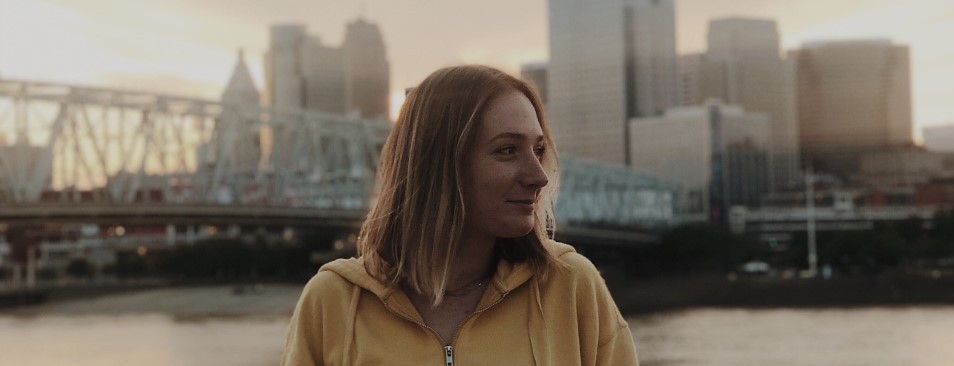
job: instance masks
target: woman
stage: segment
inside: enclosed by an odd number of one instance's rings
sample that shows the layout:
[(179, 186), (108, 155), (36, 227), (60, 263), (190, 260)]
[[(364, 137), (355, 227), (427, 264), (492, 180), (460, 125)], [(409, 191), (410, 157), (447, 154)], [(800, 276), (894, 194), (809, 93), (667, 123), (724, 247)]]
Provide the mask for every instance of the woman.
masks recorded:
[(382, 152), (378, 178), (381, 186), (377, 202), (363, 225), (358, 244), (359, 258), (337, 260), (322, 267), (305, 287), (291, 321), (282, 365), (299, 365), (469, 365), (637, 365), (631, 332), (612, 300), (601, 277), (590, 262), (567, 245), (550, 240), (547, 229), (553, 225), (553, 199), (557, 190), (558, 164), (540, 99), (528, 84), (495, 69), (478, 65), (438, 69), (410, 92)]

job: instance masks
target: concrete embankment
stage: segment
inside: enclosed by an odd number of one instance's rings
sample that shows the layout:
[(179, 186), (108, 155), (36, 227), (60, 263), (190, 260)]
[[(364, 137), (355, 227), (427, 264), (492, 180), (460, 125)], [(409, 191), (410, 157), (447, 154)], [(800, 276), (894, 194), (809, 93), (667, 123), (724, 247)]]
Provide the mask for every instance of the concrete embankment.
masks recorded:
[(117, 293), (108, 295), (46, 302), (42, 304), (6, 310), (18, 315), (72, 315), (165, 314), (179, 317), (254, 316), (290, 316), (302, 289), (301, 285), (268, 284), (266, 285), (242, 285), (184, 286), (143, 289), (139, 291)]
[(49, 302), (59, 302), (80, 299), (86, 299), (109, 295), (146, 290), (168, 286), (169, 282), (159, 279), (143, 280), (119, 282), (108, 282), (104, 283), (86, 282), (47, 284), (40, 285), (34, 288), (28, 288), (6, 285), (0, 288), (0, 309), (13, 308), (43, 304)]
[(621, 276), (607, 276), (607, 283), (621, 311), (627, 316), (697, 307), (778, 308), (786, 307), (799, 308), (932, 305), (954, 305), (954, 277), (934, 278), (911, 276), (885, 275), (883, 276), (835, 278), (831, 279), (787, 279), (759, 277), (728, 279), (724, 276), (690, 276), (643, 279), (634, 279)]
[[(621, 311), (628, 316), (698, 307), (766, 308), (897, 306), (943, 304), (948, 305), (954, 304), (954, 277), (931, 278), (907, 276), (888, 276), (823, 279), (784, 279), (764, 277), (744, 277), (730, 280), (723, 276), (692, 276), (641, 278), (633, 278), (604, 271), (610, 291)], [(62, 314), (67, 315), (124, 314), (158, 313), (184, 317), (225, 316), (290, 316), (304, 284), (279, 284), (211, 284), (180, 286), (146, 286), (141, 288), (78, 290), (47, 294), (44, 303), (4, 309), (4, 312), (26, 315)]]

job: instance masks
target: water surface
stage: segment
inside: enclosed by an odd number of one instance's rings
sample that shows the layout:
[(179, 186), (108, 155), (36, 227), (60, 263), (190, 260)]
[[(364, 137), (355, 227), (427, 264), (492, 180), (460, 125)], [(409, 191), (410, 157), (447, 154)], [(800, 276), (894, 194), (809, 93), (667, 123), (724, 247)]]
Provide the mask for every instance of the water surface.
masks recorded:
[[(629, 318), (642, 366), (793, 366), (797, 365), (932, 366), (951, 366), (954, 359), (954, 307), (912, 307), (908, 308), (873, 308), (829, 310), (779, 309), (772, 310), (700, 309), (650, 316)], [(87, 366), (126, 365), (153, 366), (184, 365), (274, 366), (278, 364), (286, 333), (288, 316), (231, 316), (217, 317), (165, 314), (105, 314), (59, 315), (44, 313), (29, 315), (0, 315), (0, 351), (4, 365), (26, 365), (43, 366), (64, 365)]]
[(826, 310), (785, 309), (763, 310), (703, 309), (628, 319), (633, 332), (642, 366), (720, 366), (724, 365), (747, 366), (843, 365), (848, 366), (954, 366), (954, 307), (911, 307), (907, 308), (869, 308)]

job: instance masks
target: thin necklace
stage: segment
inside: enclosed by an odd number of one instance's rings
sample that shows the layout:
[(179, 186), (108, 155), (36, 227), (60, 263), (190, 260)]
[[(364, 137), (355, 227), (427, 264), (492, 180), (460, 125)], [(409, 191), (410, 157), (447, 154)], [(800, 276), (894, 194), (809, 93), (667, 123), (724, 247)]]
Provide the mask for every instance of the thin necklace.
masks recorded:
[[(483, 277), (475, 280), (467, 284), (456, 289), (452, 290), (445, 291), (444, 296), (454, 297), (458, 297), (466, 295), (471, 293), (475, 290), (484, 286), (489, 278), (490, 277)], [(476, 284), (476, 286), (473, 285)]]

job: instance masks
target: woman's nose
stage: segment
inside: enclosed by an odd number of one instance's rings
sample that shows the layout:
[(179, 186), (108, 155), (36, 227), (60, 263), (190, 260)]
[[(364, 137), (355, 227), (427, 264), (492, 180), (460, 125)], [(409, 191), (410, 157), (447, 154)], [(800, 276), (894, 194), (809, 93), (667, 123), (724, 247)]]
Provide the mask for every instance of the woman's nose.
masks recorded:
[(548, 176), (540, 160), (533, 156), (524, 167), (521, 179), (523, 185), (537, 188), (541, 188), (547, 185), (549, 181)]

